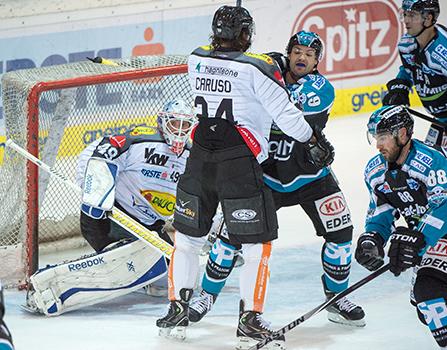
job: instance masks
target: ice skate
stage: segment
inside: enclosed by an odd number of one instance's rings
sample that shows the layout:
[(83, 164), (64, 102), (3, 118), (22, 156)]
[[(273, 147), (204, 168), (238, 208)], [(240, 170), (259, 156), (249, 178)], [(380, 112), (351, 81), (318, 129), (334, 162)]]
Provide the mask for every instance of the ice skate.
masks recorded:
[(192, 294), (192, 289), (183, 289), (180, 291), (181, 301), (175, 300), (170, 302), (168, 306), (168, 310), (165, 316), (157, 320), (156, 323), (157, 327), (159, 327), (159, 336), (169, 338), (173, 338), (182, 341), (186, 339), (186, 328), (189, 324), (188, 314), (189, 312), (189, 308), (188, 304)]
[(202, 290), (199, 296), (193, 299), (190, 304), (189, 309), (189, 321), (194, 323), (198, 322), (211, 310), (212, 306), (217, 298), (217, 296), (212, 294), (207, 293), (206, 291)]
[[(257, 344), (260, 341), (272, 335), (273, 331), (270, 326), (270, 323), (263, 319), (261, 313), (253, 311), (244, 311), (243, 302), (241, 299), (239, 322), (237, 332), (238, 344), (236, 347), (237, 350), (246, 350)], [(281, 338), (276, 339), (264, 346), (264, 349), (275, 350), (286, 350), (284, 336), (279, 337)]]
[[(364, 327), (366, 325), (365, 318), (365, 314), (362, 308), (349, 300), (346, 296), (327, 308), (328, 314), (328, 320), (332, 322), (350, 326), (360, 327)], [(328, 300), (337, 294), (328, 290), (327, 290), (324, 282), (324, 278), (322, 278), (326, 296)]]

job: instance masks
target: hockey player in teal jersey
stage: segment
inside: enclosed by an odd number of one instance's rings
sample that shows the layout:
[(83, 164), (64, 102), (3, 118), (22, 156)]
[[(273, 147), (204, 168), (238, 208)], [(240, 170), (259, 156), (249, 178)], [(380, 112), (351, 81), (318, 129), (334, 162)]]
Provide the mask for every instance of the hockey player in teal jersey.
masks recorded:
[[(396, 78), (391, 80), (387, 83), (388, 93), (383, 100), (383, 105), (409, 105), (409, 93), (413, 85), (426, 111), (442, 122), (447, 123), (447, 27), (436, 23), (441, 9), (438, 0), (403, 0), (401, 11), (402, 20), (407, 31), (400, 40), (398, 47), (402, 64)], [(428, 133), (425, 143), (447, 146), (447, 135), (444, 128), (433, 124)]]
[(4, 299), (3, 294), (3, 289), (0, 281), (0, 350), (13, 350), (14, 348), (12, 341), (12, 337), (10, 332), (4, 321), (5, 307)]
[[(368, 163), (365, 170), (365, 181), (370, 193), (370, 202), (364, 232), (358, 239), (355, 257), (358, 262), (369, 270), (375, 270), (384, 264), (384, 246), (390, 240), (388, 255), (390, 259), (390, 270), (397, 276), (408, 268), (415, 267), (416, 276), (413, 288), (414, 301), (420, 321), (429, 327), (436, 341), (442, 349), (447, 349), (447, 223), (447, 149), (435, 146), (431, 147), (418, 140), (412, 138), (414, 121), (404, 106), (384, 106), (373, 113), (369, 120), (368, 127), (369, 136), (373, 137), (380, 154), (372, 158)], [(400, 216), (405, 220), (407, 227), (401, 226), (396, 227), (395, 222)]]
[[(324, 272), (322, 279), (325, 294), (329, 298), (348, 287), (351, 262), (351, 245), (353, 229), (349, 210), (343, 194), (329, 167), (317, 167), (307, 158), (304, 146), (285, 134), (277, 125), (273, 123), (269, 143), (269, 159), (264, 166), (264, 181), (273, 191), (276, 208), (300, 205), (312, 221), (318, 236), (322, 236), (324, 240), (321, 257)], [(288, 89), (293, 100), (300, 105), (306, 119), (314, 130), (321, 130), (325, 127), (335, 97), (334, 88), (326, 78), (318, 72), (317, 66), (323, 55), (323, 45), (319, 36), (313, 32), (301, 31), (291, 37), (286, 49), (287, 57), (279, 53), (269, 54), (276, 60), (282, 71)], [(203, 290), (198, 298), (194, 299), (190, 307), (190, 320), (197, 323), (211, 308), (235, 264), (235, 247), (223, 237), (217, 240), (212, 248), (202, 283)], [(328, 316), (330, 321), (356, 326), (365, 326), (364, 310), (349, 300), (344, 298), (328, 309)], [(225, 236), (225, 226), (215, 224), (221, 236)], [(297, 239), (306, 232), (297, 231)]]

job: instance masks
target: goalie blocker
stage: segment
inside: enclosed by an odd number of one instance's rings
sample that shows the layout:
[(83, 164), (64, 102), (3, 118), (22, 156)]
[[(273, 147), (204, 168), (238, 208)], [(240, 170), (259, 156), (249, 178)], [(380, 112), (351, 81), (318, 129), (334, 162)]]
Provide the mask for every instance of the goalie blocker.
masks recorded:
[(166, 275), (167, 267), (165, 258), (141, 241), (132, 241), (124, 240), (114, 244), (98, 254), (94, 254), (57, 265), (48, 266), (38, 271), (30, 277), (32, 289), (28, 295), (26, 309), (49, 316), (54, 316), (90, 305), (109, 300), (132, 292), (156, 281)]

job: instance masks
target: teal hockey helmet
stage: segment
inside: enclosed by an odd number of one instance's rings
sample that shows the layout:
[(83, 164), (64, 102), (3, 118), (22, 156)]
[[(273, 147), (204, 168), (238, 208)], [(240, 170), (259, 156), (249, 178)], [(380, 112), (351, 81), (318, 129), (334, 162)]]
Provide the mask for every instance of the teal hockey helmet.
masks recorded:
[(322, 60), (324, 52), (324, 46), (322, 41), (320, 37), (317, 33), (303, 30), (301, 30), (292, 36), (289, 40), (286, 50), (287, 54), (291, 53), (293, 46), (297, 45), (301, 45), (309, 47), (315, 49), (316, 53), (317, 60), (320, 61)]
[(429, 13), (433, 14), (434, 23), (436, 21), (440, 13), (440, 9), (439, 0), (403, 0), (401, 10), (406, 11), (411, 11), (418, 12), (423, 14), (425, 13)]

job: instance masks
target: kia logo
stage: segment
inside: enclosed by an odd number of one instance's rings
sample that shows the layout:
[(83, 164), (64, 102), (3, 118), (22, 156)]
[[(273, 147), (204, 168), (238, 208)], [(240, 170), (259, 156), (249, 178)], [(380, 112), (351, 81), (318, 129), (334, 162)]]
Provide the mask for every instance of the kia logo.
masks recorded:
[(327, 215), (337, 215), (343, 212), (346, 208), (345, 199), (341, 196), (333, 196), (335, 197), (331, 197), (326, 200), (320, 205), (319, 210), (322, 214)]
[(402, 34), (402, 26), (400, 22), (397, 7), (393, 1), (387, 0), (352, 0), (348, 1), (323, 1), (313, 3), (305, 8), (297, 17), (292, 29), (292, 35), (302, 29), (316, 32), (321, 36), (325, 46), (325, 52), (323, 60), (318, 64), (319, 71), (329, 79), (334, 80), (364, 76), (382, 73), (393, 64), (397, 57), (397, 45)]
[(235, 219), (243, 221), (248, 221), (253, 219), (257, 214), (256, 212), (250, 209), (240, 209), (233, 212), (232, 215)]

